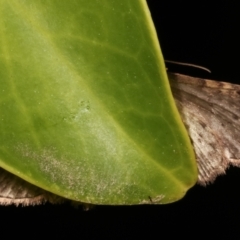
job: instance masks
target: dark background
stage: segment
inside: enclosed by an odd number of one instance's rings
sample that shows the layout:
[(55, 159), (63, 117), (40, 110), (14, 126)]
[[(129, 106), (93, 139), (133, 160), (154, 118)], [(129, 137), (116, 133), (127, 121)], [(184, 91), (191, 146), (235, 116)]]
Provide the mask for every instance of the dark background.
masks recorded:
[[(20, 228), (19, 235), (37, 237), (46, 237), (51, 233), (58, 237), (77, 238), (86, 237), (90, 239), (96, 239), (107, 237), (114, 239), (132, 239), (137, 237), (158, 238), (177, 236), (201, 237), (205, 237), (211, 233), (216, 237), (233, 237), (240, 228), (240, 191), (239, 187), (240, 179), (240, 169), (230, 168), (225, 176), (218, 177), (215, 183), (206, 187), (196, 186), (191, 189), (183, 199), (175, 203), (161, 206), (145, 206), (115, 207), (99, 206), (85, 213), (81, 208), (76, 209), (68, 204), (58, 205), (47, 204), (43, 206), (38, 206), (25, 208), (19, 207), (0, 207), (0, 222), (1, 232), (7, 231), (11, 235), (16, 228)], [(198, 70), (168, 65), (169, 70), (217, 80), (240, 83), (238, 75), (239, 53), (239, 47), (237, 37), (240, 22), (237, 18), (239, 13), (237, 5), (230, 1), (216, 1), (216, 5), (209, 5), (203, 1), (172, 1), (148, 0), (149, 7), (156, 27), (165, 59), (198, 64), (211, 69), (212, 75)]]

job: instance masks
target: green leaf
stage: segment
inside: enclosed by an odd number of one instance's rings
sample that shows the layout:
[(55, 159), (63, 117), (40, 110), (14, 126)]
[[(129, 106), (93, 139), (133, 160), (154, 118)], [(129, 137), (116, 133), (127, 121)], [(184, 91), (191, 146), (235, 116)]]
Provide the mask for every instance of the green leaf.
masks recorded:
[(126, 204), (163, 203), (173, 202), (184, 196), (187, 190), (196, 183), (197, 171), (193, 150), (189, 138), (178, 113), (171, 94), (159, 45), (149, 11), (145, 0), (134, 1), (96, 0), (62, 0), (34, 1), (0, 0), (0, 115), (0, 166), (33, 184), (64, 197), (78, 201), (96, 204)]

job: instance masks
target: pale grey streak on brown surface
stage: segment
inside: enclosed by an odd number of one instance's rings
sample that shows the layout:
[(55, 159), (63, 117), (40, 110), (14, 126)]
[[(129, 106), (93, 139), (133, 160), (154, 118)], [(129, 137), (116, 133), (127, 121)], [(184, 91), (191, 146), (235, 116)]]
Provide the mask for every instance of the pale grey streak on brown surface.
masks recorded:
[(42, 204), (46, 202), (56, 203), (60, 203), (64, 201), (64, 199), (58, 196), (53, 194), (33, 185), (18, 177), (1, 168), (0, 169), (0, 205), (9, 205), (13, 204), (17, 206), (20, 205), (25, 206)]
[[(231, 165), (240, 167), (240, 85), (195, 78), (183, 75), (168, 73), (173, 94), (179, 111), (193, 144), (196, 156), (199, 173), (198, 178), (198, 184), (205, 185), (214, 181), (217, 175), (224, 174), (226, 169)], [(67, 200), (39, 188), (0, 168), (0, 205), (8, 205), (12, 204), (25, 206), (42, 204), (46, 202), (57, 203), (63, 202)], [(84, 207), (89, 210), (89, 204)]]

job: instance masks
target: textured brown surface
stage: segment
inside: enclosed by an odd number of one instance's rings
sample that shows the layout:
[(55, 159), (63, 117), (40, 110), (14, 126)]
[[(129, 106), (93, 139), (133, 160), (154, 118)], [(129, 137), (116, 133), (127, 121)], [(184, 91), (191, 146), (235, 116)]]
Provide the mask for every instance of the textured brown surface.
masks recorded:
[[(198, 180), (199, 184), (205, 185), (210, 182), (213, 182), (217, 175), (225, 173), (226, 168), (230, 165), (236, 166), (240, 166), (240, 86), (232, 84), (196, 78), (178, 74), (169, 73), (169, 79), (173, 94), (178, 108), (193, 144), (197, 160), (199, 173)], [(52, 203), (62, 203), (65, 199), (48, 192), (30, 184), (6, 171), (0, 168), (0, 205), (8, 205), (12, 204), (25, 206), (42, 204), (48, 201)], [(88, 204), (84, 208), (89, 209)]]
[(199, 173), (198, 180), (200, 184), (204, 185), (215, 180), (216, 176), (225, 173), (226, 168), (230, 165), (236, 166), (240, 166), (240, 86), (228, 83), (202, 79), (176, 74), (169, 74), (170, 83), (175, 100), (178, 108), (193, 144), (197, 160)]

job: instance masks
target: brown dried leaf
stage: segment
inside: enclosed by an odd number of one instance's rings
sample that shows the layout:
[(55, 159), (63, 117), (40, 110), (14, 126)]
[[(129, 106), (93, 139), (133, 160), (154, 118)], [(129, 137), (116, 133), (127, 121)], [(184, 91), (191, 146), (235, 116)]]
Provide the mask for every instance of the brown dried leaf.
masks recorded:
[[(168, 73), (173, 94), (179, 111), (182, 117), (184, 123), (187, 128), (195, 150), (199, 172), (198, 179), (199, 184), (204, 185), (215, 180), (217, 175), (224, 174), (229, 165), (240, 166), (240, 85), (195, 78), (183, 75)], [(65, 199), (41, 189), (21, 179), (0, 168), (0, 205), (20, 204), (24, 206), (41, 204), (47, 201), (54, 203), (62, 203)], [(86, 208), (90, 207), (87, 204)]]

